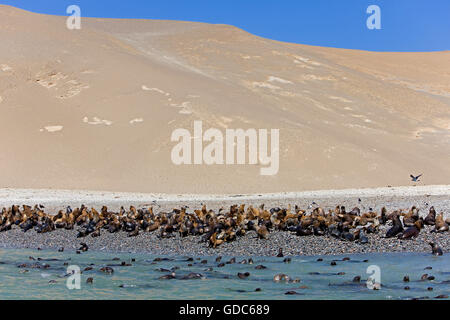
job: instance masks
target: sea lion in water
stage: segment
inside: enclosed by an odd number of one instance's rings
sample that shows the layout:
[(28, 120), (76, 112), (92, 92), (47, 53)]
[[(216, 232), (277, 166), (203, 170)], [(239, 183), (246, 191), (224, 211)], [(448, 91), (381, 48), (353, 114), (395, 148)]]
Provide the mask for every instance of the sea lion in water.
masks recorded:
[(102, 267), (100, 270), (100, 271), (105, 273), (110, 274), (114, 273), (114, 269), (110, 267), (106, 266), (107, 267)]
[(282, 248), (279, 248), (278, 252), (277, 257), (284, 257)]
[(164, 275), (158, 278), (160, 280), (165, 280), (174, 279), (176, 278), (176, 274), (173, 272), (170, 274)]
[(442, 256), (443, 254), (443, 252), (439, 245), (433, 242), (429, 242), (429, 243), (432, 248), (432, 254), (438, 256)]
[(85, 243), (80, 243), (81, 247), (77, 250), (79, 250), (83, 252), (87, 252), (88, 250), (89, 249), (87, 244)]
[(237, 276), (241, 279), (245, 279), (249, 277), (250, 275), (250, 273), (248, 272), (244, 272), (246, 273), (238, 273)]
[(284, 274), (278, 274), (274, 276), (273, 281), (275, 282), (279, 282), (283, 281), (287, 282), (291, 279), (290, 278), (288, 275)]

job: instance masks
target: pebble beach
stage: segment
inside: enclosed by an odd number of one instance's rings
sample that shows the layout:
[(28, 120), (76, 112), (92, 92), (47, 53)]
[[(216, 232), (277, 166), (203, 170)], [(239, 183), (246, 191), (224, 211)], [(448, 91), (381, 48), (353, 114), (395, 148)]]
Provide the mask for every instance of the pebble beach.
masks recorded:
[[(148, 253), (158, 255), (187, 255), (274, 256), (281, 247), (285, 254), (297, 256), (353, 254), (360, 253), (413, 252), (431, 252), (429, 241), (438, 243), (444, 252), (450, 251), (450, 240), (449, 233), (431, 233), (432, 227), (426, 225), (415, 240), (386, 239), (382, 237), (390, 226), (390, 222), (380, 228), (380, 232), (368, 235), (369, 242), (365, 244), (340, 240), (329, 236), (299, 236), (287, 231), (273, 231), (266, 240), (257, 238), (256, 232), (252, 231), (232, 242), (224, 244), (214, 249), (209, 247), (196, 236), (181, 237), (177, 235), (167, 239), (159, 239), (155, 233), (141, 233), (135, 237), (129, 238), (125, 232), (114, 233), (102, 232), (101, 237), (77, 239), (77, 230), (56, 230), (50, 233), (23, 232), (17, 226), (7, 232), (0, 233), (0, 248), (54, 249), (77, 250), (82, 242), (86, 243), (91, 250), (110, 252)], [(62, 209), (69, 205), (76, 207), (82, 204), (98, 208), (105, 204), (111, 209), (132, 205), (139, 207), (153, 206), (155, 212), (168, 210), (185, 205), (190, 211), (205, 205), (214, 210), (234, 204), (242, 204), (258, 206), (263, 203), (268, 207), (286, 207), (290, 204), (299, 206), (307, 210), (317, 205), (327, 210), (341, 204), (348, 208), (359, 207), (362, 213), (370, 209), (379, 212), (384, 205), (390, 211), (400, 209), (408, 210), (413, 205), (417, 207), (422, 217), (427, 214), (430, 206), (434, 206), (437, 212), (443, 212), (446, 218), (450, 213), (450, 186), (429, 186), (427, 187), (404, 187), (354, 190), (325, 191), (262, 195), (196, 196), (173, 196), (72, 191), (38, 190), (22, 190), (0, 189), (0, 207), (15, 204), (41, 204), (50, 212)]]

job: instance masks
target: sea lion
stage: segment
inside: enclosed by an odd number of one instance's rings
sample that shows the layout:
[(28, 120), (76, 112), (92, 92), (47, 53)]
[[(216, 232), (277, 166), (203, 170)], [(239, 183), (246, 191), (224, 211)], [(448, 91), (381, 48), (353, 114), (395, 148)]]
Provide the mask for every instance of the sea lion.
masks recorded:
[(85, 243), (80, 243), (81, 247), (77, 250), (79, 250), (83, 252), (87, 252), (89, 248), (87, 244)]
[(443, 254), (443, 252), (439, 245), (433, 242), (429, 242), (429, 244), (432, 248), (432, 254), (438, 256), (442, 256)]
[(394, 237), (400, 233), (404, 231), (402, 223), (398, 214), (397, 214), (392, 217), (393, 225), (387, 232), (385, 236), (385, 238), (389, 238)]
[(273, 279), (274, 282), (287, 282), (291, 279), (290, 278), (288, 275), (284, 274), (278, 274), (274, 276)]
[(263, 239), (267, 239), (269, 235), (269, 232), (266, 226), (264, 225), (260, 226), (258, 226), (257, 225), (256, 230), (258, 237), (258, 238)]
[(111, 274), (114, 273), (114, 269), (110, 267), (107, 266), (105, 267), (100, 268), (100, 271), (107, 274)]
[(444, 216), (442, 211), (436, 218), (435, 221), (435, 230), (434, 228), (433, 232), (445, 232), (449, 230), (449, 226), (444, 220)]
[(387, 218), (387, 211), (385, 207), (383, 207), (381, 211), (381, 215), (379, 219), (379, 223), (383, 225), (385, 225), (388, 219)]
[(176, 274), (173, 272), (170, 274), (164, 275), (158, 278), (160, 280), (165, 280), (174, 279), (176, 278)]
[[(199, 279), (203, 279), (205, 278), (202, 274), (198, 273), (190, 272), (192, 273), (187, 274), (189, 275), (185, 275), (179, 279), (183, 280), (188, 280)], [(174, 273), (170, 274), (173, 275), (174, 275)]]
[(419, 234), (421, 230), (423, 227), (423, 219), (421, 218), (415, 222), (413, 226), (407, 229), (401, 234), (398, 235), (398, 239), (405, 240), (416, 238)]
[(406, 227), (410, 227), (414, 226), (414, 224), (419, 218), (419, 211), (414, 205), (407, 214), (405, 214), (403, 221), (404, 226)]
[(250, 275), (250, 273), (248, 272), (244, 272), (246, 273), (238, 273), (237, 276), (241, 279), (245, 279), (249, 277)]
[(278, 253), (276, 257), (284, 257), (282, 248), (279, 248), (278, 251)]
[(429, 214), (425, 217), (424, 222), (425, 225), (435, 225), (436, 213), (436, 212), (433, 205), (429, 210)]

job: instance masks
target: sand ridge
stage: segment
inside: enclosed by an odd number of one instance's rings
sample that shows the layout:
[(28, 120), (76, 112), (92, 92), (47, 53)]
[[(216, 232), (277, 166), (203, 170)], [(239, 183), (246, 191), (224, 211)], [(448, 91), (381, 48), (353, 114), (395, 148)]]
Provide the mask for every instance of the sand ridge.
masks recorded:
[[(205, 194), (210, 193), (264, 193), (412, 185), (408, 175), (424, 173), (420, 186), (448, 184), (450, 180), (450, 130), (450, 75), (449, 52), (415, 53), (380, 53), (317, 47), (279, 42), (255, 36), (235, 27), (197, 23), (153, 20), (84, 19), (82, 31), (66, 30), (64, 17), (35, 14), (7, 6), (0, 6), (0, 37), (3, 45), (0, 54), (0, 134), (0, 149), (14, 151), (14, 156), (0, 156), (0, 187), (74, 189), (159, 193)], [(170, 159), (172, 145), (170, 138), (173, 130), (180, 128), (192, 130), (194, 120), (201, 120), (210, 127), (224, 129), (253, 128), (280, 129), (280, 171), (275, 177), (259, 176), (259, 166), (175, 166)]]

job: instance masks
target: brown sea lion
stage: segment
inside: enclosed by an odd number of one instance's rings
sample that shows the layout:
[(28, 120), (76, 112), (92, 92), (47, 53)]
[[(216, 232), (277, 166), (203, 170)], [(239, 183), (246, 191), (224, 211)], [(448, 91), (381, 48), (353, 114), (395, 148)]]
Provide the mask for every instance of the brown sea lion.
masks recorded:
[(444, 216), (442, 211), (436, 218), (435, 223), (435, 230), (434, 228), (433, 232), (445, 232), (449, 230), (449, 226), (444, 220)]
[(438, 256), (442, 256), (443, 254), (443, 252), (439, 245), (433, 242), (429, 242), (429, 243), (432, 248), (432, 254)]
[(436, 212), (433, 205), (429, 210), (429, 214), (425, 217), (424, 222), (425, 225), (435, 225), (436, 213)]
[(423, 227), (423, 220), (421, 217), (419, 220), (415, 222), (413, 226), (407, 229), (401, 234), (398, 237), (398, 239), (405, 240), (414, 239), (412, 238), (417, 238), (420, 232)]

